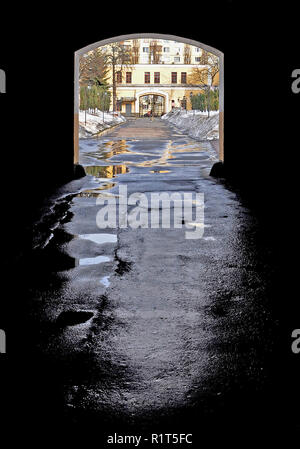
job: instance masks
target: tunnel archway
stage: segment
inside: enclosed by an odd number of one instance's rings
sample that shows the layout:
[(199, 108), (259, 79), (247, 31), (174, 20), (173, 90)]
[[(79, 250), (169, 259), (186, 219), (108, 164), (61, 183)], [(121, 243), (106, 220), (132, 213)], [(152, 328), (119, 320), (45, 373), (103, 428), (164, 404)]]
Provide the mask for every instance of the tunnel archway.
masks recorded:
[(120, 35), (93, 43), (76, 51), (74, 55), (75, 60), (74, 61), (74, 164), (78, 164), (79, 158), (79, 63), (80, 57), (88, 52), (105, 45), (121, 41), (133, 39), (161, 39), (170, 40), (183, 43), (204, 49), (206, 51), (215, 55), (219, 58), (220, 69), (219, 74), (219, 160), (224, 162), (224, 53), (215, 48), (197, 41), (186, 38), (173, 35), (154, 33), (138, 33), (136, 34)]

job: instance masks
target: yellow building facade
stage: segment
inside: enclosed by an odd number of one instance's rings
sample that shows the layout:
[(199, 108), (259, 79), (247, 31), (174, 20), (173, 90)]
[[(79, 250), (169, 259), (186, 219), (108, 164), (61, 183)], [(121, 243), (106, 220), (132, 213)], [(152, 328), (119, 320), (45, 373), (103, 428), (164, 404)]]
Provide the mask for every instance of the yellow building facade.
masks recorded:
[[(125, 115), (143, 116), (152, 111), (154, 115), (159, 116), (175, 108), (181, 107), (185, 109), (191, 109), (191, 95), (196, 95), (202, 91), (201, 85), (192, 84), (192, 74), (195, 68), (204, 68), (202, 51), (200, 48), (177, 42), (160, 40), (154, 42), (149, 39), (134, 41), (124, 41), (119, 43), (130, 51), (135, 47), (136, 64), (126, 64), (121, 67), (115, 65), (116, 93), (116, 110)], [(111, 70), (107, 79), (112, 93), (113, 77)], [(218, 77), (216, 76), (213, 85), (218, 87)], [(109, 109), (113, 111), (113, 101)]]

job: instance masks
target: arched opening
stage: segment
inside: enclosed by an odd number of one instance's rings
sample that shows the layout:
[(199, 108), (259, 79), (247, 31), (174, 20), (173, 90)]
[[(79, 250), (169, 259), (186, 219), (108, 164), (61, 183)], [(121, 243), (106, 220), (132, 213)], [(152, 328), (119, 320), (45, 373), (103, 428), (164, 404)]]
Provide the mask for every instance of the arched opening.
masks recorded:
[[(218, 82), (219, 98), (219, 139), (218, 146), (219, 160), (224, 162), (224, 56), (222, 52), (217, 49), (197, 41), (177, 36), (152, 33), (141, 33), (139, 34), (132, 34), (117, 36), (96, 42), (81, 49), (75, 52), (75, 69), (74, 92), (74, 163), (78, 165), (79, 157), (79, 117), (80, 95), (79, 78), (80, 80), (80, 58), (89, 52), (106, 45), (129, 40), (146, 39), (159, 39), (176, 42), (199, 48), (217, 57), (219, 64)], [(125, 96), (114, 100), (113, 111), (117, 110), (127, 115), (135, 114), (140, 116), (140, 99), (144, 97), (151, 96), (152, 102), (155, 97), (163, 104), (158, 108), (158, 103), (156, 107), (159, 111), (167, 112), (174, 107), (176, 100), (179, 106), (186, 107), (190, 95), (194, 92), (189, 92), (188, 96), (183, 95), (174, 100), (167, 99), (167, 94), (159, 91), (157, 87), (152, 87), (143, 92), (139, 92), (132, 96)], [(177, 61), (173, 61), (174, 67)], [(157, 80), (153, 79), (155, 85)], [(148, 83), (147, 78), (144, 83)], [(142, 110), (144, 104), (142, 102)]]
[(147, 116), (151, 113), (152, 113), (154, 117), (161, 117), (166, 111), (166, 104), (165, 95), (159, 94), (150, 93), (148, 94), (140, 94), (139, 97), (139, 117)]

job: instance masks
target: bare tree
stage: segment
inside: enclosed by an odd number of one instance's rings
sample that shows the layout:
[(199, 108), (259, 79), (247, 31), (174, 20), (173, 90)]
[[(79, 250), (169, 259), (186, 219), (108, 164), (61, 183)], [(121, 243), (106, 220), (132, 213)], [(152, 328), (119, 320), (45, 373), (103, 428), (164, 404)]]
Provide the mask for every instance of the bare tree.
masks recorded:
[(184, 49), (184, 64), (191, 64), (191, 49), (190, 45), (185, 44)]
[(161, 61), (162, 44), (160, 46), (156, 40), (154, 40), (150, 42), (149, 53), (149, 63), (155, 64), (159, 64)]
[(122, 73), (124, 69), (124, 66), (128, 67), (131, 63), (131, 51), (122, 44), (117, 42), (118, 43), (113, 43), (109, 45), (109, 51), (106, 52), (105, 58), (107, 64), (111, 67), (112, 73), (112, 83), (113, 111), (117, 110), (116, 109), (116, 104), (117, 100), (116, 89), (117, 79), (116, 75), (117, 71)]
[(202, 51), (200, 61), (201, 66), (202, 65), (206, 65), (208, 63), (209, 53), (206, 51), (202, 49)]
[(133, 39), (133, 44), (131, 50), (131, 63), (134, 64), (138, 64), (139, 62), (139, 40), (135, 39), (134, 41)]
[(208, 53), (203, 50), (202, 57), (204, 52), (205, 53), (203, 61), (207, 61), (205, 65), (193, 68), (192, 72), (190, 76), (190, 82), (193, 84), (197, 84), (202, 87), (205, 94), (207, 103), (208, 117), (210, 116), (210, 93), (213, 88), (216, 79), (220, 69), (219, 63), (219, 59), (215, 54)]
[(106, 84), (107, 80), (108, 68), (106, 62), (106, 57), (104, 53), (100, 47), (86, 54), (81, 57), (79, 63), (79, 82), (81, 86), (93, 84), (99, 85)]

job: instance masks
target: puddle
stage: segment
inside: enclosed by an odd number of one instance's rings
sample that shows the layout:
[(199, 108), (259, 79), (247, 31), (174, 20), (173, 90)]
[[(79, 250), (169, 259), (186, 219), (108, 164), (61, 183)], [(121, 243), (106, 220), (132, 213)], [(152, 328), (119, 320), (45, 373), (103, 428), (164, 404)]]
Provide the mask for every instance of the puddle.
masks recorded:
[(111, 276), (105, 276), (100, 279), (100, 283), (104, 285), (105, 287), (109, 287), (110, 283), (109, 278)]
[(111, 158), (112, 157), (120, 154), (129, 153), (128, 146), (126, 142), (126, 140), (122, 140), (118, 141), (110, 141), (106, 142), (103, 144), (99, 145), (99, 146), (96, 151), (93, 151), (86, 153), (86, 155), (94, 158), (100, 160), (106, 160)]
[(84, 190), (76, 195), (78, 197), (97, 197), (103, 190), (107, 190), (112, 188), (117, 184), (115, 183), (104, 183), (100, 186), (95, 188), (89, 189)]
[(203, 152), (205, 149), (202, 147), (204, 146), (198, 145), (187, 144), (185, 145), (172, 145), (171, 149), (173, 154), (174, 153), (199, 152)]
[(100, 255), (102, 256), (98, 256), (90, 258), (85, 258), (79, 259), (79, 266), (85, 266), (94, 265), (110, 261), (111, 259), (110, 257)]
[(117, 235), (113, 234), (105, 233), (101, 233), (97, 234), (82, 234), (77, 236), (81, 239), (89, 240), (97, 244), (112, 243), (116, 243), (117, 241)]
[(126, 140), (121, 140), (119, 141), (109, 141), (105, 143), (106, 148), (105, 149), (104, 158), (109, 158), (115, 155), (126, 153), (129, 153), (128, 146), (126, 142)]
[(91, 175), (97, 178), (113, 178), (121, 174), (125, 174), (129, 171), (128, 167), (125, 165), (116, 165), (102, 166), (98, 166), (92, 165), (94, 166), (84, 166), (85, 171), (87, 175)]
[(125, 165), (111, 165), (109, 166), (84, 166), (85, 171), (87, 175), (94, 176), (100, 183), (99, 187), (92, 188), (83, 190), (76, 195), (78, 197), (96, 197), (104, 190), (108, 190), (114, 187), (117, 184), (114, 182), (105, 181), (116, 177), (119, 175), (124, 174), (129, 172), (129, 168)]

